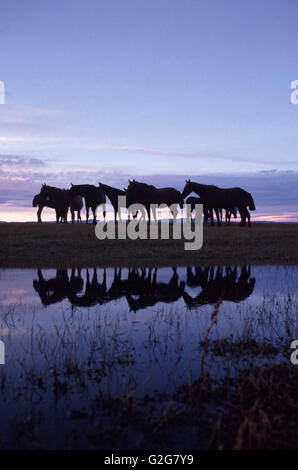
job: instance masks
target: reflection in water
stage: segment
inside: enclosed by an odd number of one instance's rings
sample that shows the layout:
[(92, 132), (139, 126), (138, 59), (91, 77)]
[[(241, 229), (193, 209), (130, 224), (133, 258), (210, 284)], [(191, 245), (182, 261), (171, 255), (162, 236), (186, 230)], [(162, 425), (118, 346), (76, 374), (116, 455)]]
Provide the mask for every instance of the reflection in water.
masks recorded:
[[(122, 268), (22, 270), (0, 270), (0, 339), (5, 343), (6, 363), (0, 370), (0, 414), (2, 419), (0, 427), (0, 446), (14, 447), (71, 448), (157, 448), (202, 448), (201, 439), (209, 441), (209, 431), (214, 435), (214, 423), (221, 422), (225, 397), (229, 400), (238, 386), (236, 381), (244, 375), (251, 379), (260, 373), (247, 373), (248, 364), (263, 371), (275, 364), (289, 364), (288, 348), (292, 340), (298, 338), (297, 297), (298, 266), (193, 267), (137, 269)], [(214, 321), (214, 305), (220, 296), (223, 300)], [(202, 371), (208, 373), (208, 380), (201, 380)], [(202, 410), (202, 419), (195, 414), (198, 409)], [(204, 384), (204, 388), (197, 388), (197, 384)]]
[(251, 268), (243, 266), (241, 269), (228, 267), (225, 268), (221, 267), (213, 268), (215, 267), (195, 267), (195, 271), (194, 274), (192, 268), (187, 268), (187, 285), (191, 287), (201, 287), (202, 291), (194, 298), (184, 292), (183, 296), (184, 300), (188, 308), (192, 308), (207, 304), (215, 304), (219, 298), (230, 301), (237, 302), (247, 299), (253, 292), (255, 284), (255, 278), (251, 278)]
[[(67, 269), (57, 269), (55, 278), (45, 279), (41, 270), (37, 272), (38, 279), (33, 280), (33, 287), (38, 293), (43, 305), (47, 306), (68, 299), (73, 306), (84, 307), (89, 307), (97, 305), (102, 305), (121, 298), (125, 298), (131, 311), (136, 311), (153, 306), (160, 302), (171, 303), (183, 298), (187, 308), (191, 309), (203, 305), (216, 303), (219, 298), (230, 301), (237, 302), (244, 300), (252, 294), (255, 284), (255, 278), (251, 277), (251, 267), (201, 267), (186, 268), (186, 280), (179, 278), (176, 268), (170, 268), (167, 282), (157, 281), (158, 268), (129, 269), (127, 275), (123, 275), (121, 268), (114, 268), (114, 275), (110, 288), (107, 287), (106, 269), (93, 269), (90, 275), (90, 269), (86, 269), (86, 276), (82, 277), (82, 270), (71, 269), (70, 276)], [(193, 297), (185, 291), (185, 286), (192, 288), (197, 287), (201, 289), (199, 294)]]

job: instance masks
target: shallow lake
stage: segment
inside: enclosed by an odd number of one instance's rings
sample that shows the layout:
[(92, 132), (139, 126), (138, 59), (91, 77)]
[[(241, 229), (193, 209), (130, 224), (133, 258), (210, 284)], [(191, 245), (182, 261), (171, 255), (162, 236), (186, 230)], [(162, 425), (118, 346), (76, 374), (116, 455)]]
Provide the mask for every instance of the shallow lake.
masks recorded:
[[(69, 269), (50, 270), (14, 269), (0, 269), (0, 338), (5, 346), (5, 364), (0, 366), (1, 416), (5, 418), (10, 438), (5, 437), (5, 429), (1, 428), (2, 442), (11, 441), (16, 425), (16, 416), (24, 424), (29, 409), (46, 417), (47, 423), (40, 426), (44, 440), (63, 447), (66, 441), (57, 436), (56, 425), (63, 429), (63, 414), (66, 409), (70, 414), (83, 409), (89, 417), (91, 408), (99, 395), (112, 398), (134, 395), (137, 399), (153, 396), (171, 395), (180, 385), (194, 382), (204, 370), (216, 381), (228, 375), (234, 376), (249, 363), (260, 364), (275, 361), (289, 361), (289, 353), (284, 354), (284, 346), (298, 338), (297, 301), (298, 266), (197, 267), (141, 269), (118, 268), (73, 270)], [(105, 417), (107, 427), (110, 418)]]

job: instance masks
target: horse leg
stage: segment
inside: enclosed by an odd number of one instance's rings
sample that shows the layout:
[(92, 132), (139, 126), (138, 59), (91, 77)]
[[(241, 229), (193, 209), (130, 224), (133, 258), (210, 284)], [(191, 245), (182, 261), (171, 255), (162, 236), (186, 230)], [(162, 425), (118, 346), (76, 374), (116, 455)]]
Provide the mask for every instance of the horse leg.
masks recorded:
[(245, 226), (246, 216), (245, 212), (245, 208), (241, 207), (240, 206), (239, 211), (241, 218), (240, 226)]
[(211, 224), (211, 226), (214, 226), (213, 210), (213, 209), (214, 208), (210, 208), (209, 212)]
[(88, 224), (89, 214), (89, 206), (87, 207), (86, 205), (86, 224)]
[(43, 211), (43, 206), (39, 206), (37, 213), (38, 223), (42, 223), (41, 217), (42, 209)]
[(57, 209), (55, 209), (56, 215), (56, 222), (58, 225), (60, 217), (60, 216)]
[(96, 224), (96, 207), (93, 206), (92, 208), (93, 218), (93, 224)]
[(247, 208), (246, 209), (246, 213), (247, 221), (249, 228), (251, 226), (250, 215), (250, 214)]
[(174, 220), (176, 220), (176, 218), (178, 214), (178, 209), (176, 206), (175, 210), (173, 207), (173, 210), (171, 210), (172, 215)]
[(72, 223), (75, 223), (75, 211), (73, 210), (71, 210), (71, 217)]
[(146, 211), (147, 211), (149, 223), (151, 219), (151, 217), (150, 204), (146, 204), (145, 207)]
[(220, 214), (220, 210), (217, 208), (215, 208), (216, 218), (217, 216), (217, 222), (218, 226), (221, 226), (222, 224)]

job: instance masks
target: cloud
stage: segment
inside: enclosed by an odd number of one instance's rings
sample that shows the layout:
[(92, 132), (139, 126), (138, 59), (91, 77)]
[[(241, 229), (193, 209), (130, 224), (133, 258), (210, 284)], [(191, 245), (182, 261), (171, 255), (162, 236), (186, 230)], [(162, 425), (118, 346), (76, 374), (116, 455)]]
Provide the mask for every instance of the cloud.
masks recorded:
[(68, 188), (71, 182), (75, 184), (88, 183), (97, 185), (99, 181), (120, 188), (128, 187), (128, 179), (135, 178), (140, 181), (160, 187), (172, 186), (182, 191), (186, 178), (205, 184), (213, 184), (220, 187), (241, 187), (252, 194), (258, 211), (258, 207), (262, 207), (262, 213), (266, 213), (266, 207), (271, 208), (277, 214), (282, 206), (284, 211), (296, 209), (298, 200), (298, 171), (280, 171), (275, 168), (256, 172), (232, 174), (211, 173), (207, 174), (157, 174), (133, 174), (124, 169), (120, 172), (109, 168), (101, 169), (97, 167), (85, 167), (81, 165), (73, 165), (68, 162), (66, 167), (64, 161), (57, 164), (47, 160), (19, 155), (11, 155), (1, 154), (0, 159), (0, 202), (14, 205), (18, 207), (31, 206), (33, 196), (40, 191), (41, 185), (44, 182), (57, 187)]
[[(113, 146), (94, 145), (87, 145), (87, 149), (98, 150), (104, 150), (122, 153), (152, 156), (180, 159), (206, 160), (206, 159), (226, 161), (231, 161), (239, 163), (262, 164), (266, 165), (271, 164), (269, 160), (257, 158), (245, 158), (238, 155), (237, 156), (227, 155), (217, 155), (213, 153), (212, 154), (205, 152), (189, 152), (185, 151), (181, 152), (172, 151), (164, 149), (157, 149), (145, 147), (123, 146)], [(275, 162), (274, 164), (279, 166), (289, 165), (298, 166), (298, 160), (283, 160), (280, 162)]]
[(13, 169), (17, 170), (26, 168), (27, 169), (46, 166), (46, 162), (38, 158), (32, 157), (25, 157), (16, 155), (12, 155), (0, 154), (0, 168), (7, 167), (8, 167), (11, 172)]

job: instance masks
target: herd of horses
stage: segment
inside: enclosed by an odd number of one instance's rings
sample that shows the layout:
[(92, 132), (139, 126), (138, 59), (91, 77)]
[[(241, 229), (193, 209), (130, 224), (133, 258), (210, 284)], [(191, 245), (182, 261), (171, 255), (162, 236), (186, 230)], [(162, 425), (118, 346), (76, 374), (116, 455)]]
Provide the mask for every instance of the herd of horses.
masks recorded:
[[(249, 297), (253, 292), (255, 284), (255, 278), (251, 276), (251, 270), (250, 266), (234, 267), (227, 266), (209, 267), (187, 267), (186, 276), (183, 280), (179, 278), (176, 268), (172, 268), (172, 274), (167, 281), (161, 281), (157, 279), (158, 268), (129, 269), (126, 275), (121, 268), (114, 268), (114, 278), (108, 287), (106, 268), (101, 270), (101, 281), (95, 267), (91, 276), (87, 268), (85, 277), (79, 269), (72, 269), (70, 277), (67, 269), (57, 269), (56, 276), (49, 279), (45, 279), (41, 270), (37, 271), (37, 278), (33, 282), (33, 287), (38, 294), (43, 305), (47, 306), (68, 299), (73, 307), (91, 307), (97, 305), (103, 305), (122, 298), (126, 299), (129, 309), (135, 312), (143, 308), (152, 307), (158, 303), (171, 303), (183, 298), (185, 304), (188, 309), (192, 309), (209, 304), (214, 305), (220, 297), (224, 300), (240, 302)], [(187, 286), (191, 288), (199, 288), (199, 292), (193, 296), (186, 291)]]
[[(70, 209), (72, 222), (75, 222), (75, 213), (77, 213), (77, 221), (81, 222), (81, 211), (83, 207), (83, 199), (85, 200), (86, 216), (86, 223), (88, 223), (90, 208), (92, 212), (94, 225), (96, 221), (96, 212), (98, 207), (102, 206), (104, 220), (106, 216), (105, 205), (108, 197), (114, 210), (115, 221), (121, 218), (118, 203), (119, 196), (125, 196), (129, 216), (137, 217), (138, 211), (130, 211), (130, 207), (136, 204), (141, 204), (144, 208), (149, 220), (151, 219), (151, 210), (156, 221), (156, 211), (153, 207), (169, 207), (174, 219), (178, 214), (178, 207), (183, 208), (185, 203), (189, 205), (191, 210), (190, 217), (195, 209), (195, 204), (203, 204), (204, 221), (206, 222), (210, 219), (211, 225), (214, 225), (214, 212), (219, 226), (222, 222), (224, 209), (226, 220), (229, 224), (232, 214), (236, 219), (238, 211), (241, 219), (240, 226), (251, 224), (249, 211), (255, 211), (255, 205), (251, 194), (241, 188), (220, 188), (216, 186), (200, 184), (187, 179), (182, 193), (176, 189), (170, 187), (160, 188), (144, 183), (135, 180), (129, 181), (128, 187), (122, 190), (99, 182), (98, 186), (88, 184), (78, 185), (71, 184), (70, 189), (62, 189), (43, 184), (39, 194), (35, 195), (32, 203), (34, 207), (38, 207), (37, 216), (38, 222), (42, 223), (41, 216), (43, 208), (47, 207), (55, 209), (56, 215), (56, 223), (62, 222), (67, 223), (67, 214)], [(195, 193), (198, 197), (188, 197), (191, 193)]]

